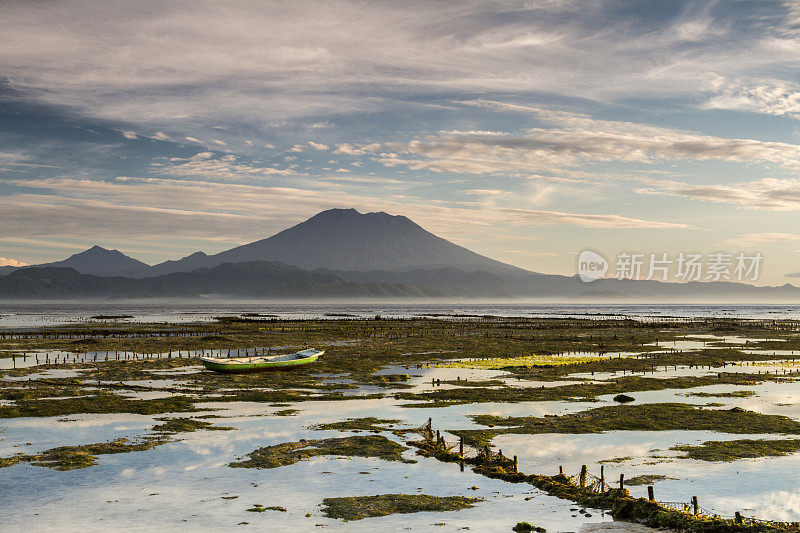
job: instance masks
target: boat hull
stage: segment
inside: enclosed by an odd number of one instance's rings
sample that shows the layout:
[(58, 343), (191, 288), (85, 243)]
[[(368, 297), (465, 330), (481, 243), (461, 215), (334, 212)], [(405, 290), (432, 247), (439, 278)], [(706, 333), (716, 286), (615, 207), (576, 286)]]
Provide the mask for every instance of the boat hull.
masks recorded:
[(218, 359), (201, 358), (201, 361), (207, 370), (223, 373), (243, 373), (258, 372), (276, 370), (286, 370), (307, 365), (316, 361), (322, 353), (321, 352), (311, 356), (298, 359), (283, 361), (276, 361), (245, 363), (239, 362), (225, 362)]

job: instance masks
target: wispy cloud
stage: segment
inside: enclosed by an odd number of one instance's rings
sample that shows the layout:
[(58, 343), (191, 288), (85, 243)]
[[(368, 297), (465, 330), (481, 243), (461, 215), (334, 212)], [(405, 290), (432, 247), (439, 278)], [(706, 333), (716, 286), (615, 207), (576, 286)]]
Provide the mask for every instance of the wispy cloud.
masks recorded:
[(723, 241), (719, 246), (734, 246), (749, 247), (758, 246), (764, 244), (780, 242), (790, 242), (800, 240), (800, 234), (774, 233), (748, 233)]
[(294, 175), (298, 173), (292, 169), (250, 165), (242, 162), (234, 154), (220, 155), (209, 152), (201, 152), (189, 158), (162, 158), (152, 163), (151, 168), (157, 173), (168, 176), (226, 180), (234, 180), (262, 178), (278, 175)]
[(785, 179), (765, 178), (760, 180), (730, 185), (694, 185), (670, 181), (660, 182), (650, 182), (655, 186), (638, 188), (637, 192), (644, 194), (683, 196), (697, 200), (730, 204), (743, 208), (776, 211), (787, 211), (800, 210), (800, 180), (794, 179)]
[[(222, 183), (181, 179), (119, 178), (104, 180), (54, 178), (25, 181), (26, 186), (41, 193), (26, 192), (14, 195), (12, 202), (0, 204), (0, 215), (8, 232), (19, 237), (37, 239), (68, 236), (72, 239), (111, 239), (146, 238), (155, 242), (205, 238), (209, 242), (236, 244), (263, 238), (322, 210), (334, 207), (354, 206), (362, 210), (388, 212), (407, 215), (435, 233), (466, 243), (482, 234), (493, 235), (501, 225), (568, 225), (592, 228), (686, 228), (684, 224), (657, 222), (619, 216), (508, 209), (472, 209), (433, 204), (423, 199), (398, 195), (371, 197), (355, 193), (331, 195), (328, 189), (264, 186), (241, 183)], [(29, 216), (32, 211), (38, 213), (33, 221)]]
[(540, 225), (555, 225), (564, 224), (592, 228), (642, 228), (661, 229), (690, 228), (690, 225), (678, 223), (651, 221), (614, 215), (579, 214), (550, 211), (543, 211), (520, 209), (502, 209), (503, 212), (519, 221)]
[(587, 115), (500, 102), (480, 100), (464, 103), (506, 112), (523, 113), (548, 124), (550, 128), (531, 128), (523, 135), (494, 132), (445, 132), (406, 142), (375, 143), (357, 146), (341, 144), (336, 151), (343, 154), (373, 154), (376, 161), (390, 167), (405, 166), (415, 170), (485, 174), (516, 172), (556, 171), (583, 163), (617, 161), (651, 164), (663, 160), (715, 160), (776, 165), (800, 170), (800, 146), (781, 142), (768, 142), (749, 139), (729, 139), (646, 124), (596, 119)]

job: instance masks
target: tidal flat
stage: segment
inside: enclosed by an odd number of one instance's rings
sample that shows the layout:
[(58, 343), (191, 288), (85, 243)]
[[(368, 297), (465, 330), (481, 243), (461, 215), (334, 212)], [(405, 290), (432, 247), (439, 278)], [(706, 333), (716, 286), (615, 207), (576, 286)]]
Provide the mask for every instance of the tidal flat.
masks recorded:
[[(800, 522), (800, 482), (785, 474), (800, 467), (799, 322), (792, 320), (755, 320), (720, 318), (635, 319), (450, 316), (395, 318), (334, 316), (323, 319), (290, 319), (241, 313), (198, 322), (142, 323), (97, 315), (90, 321), (0, 332), (0, 488), (7, 496), (0, 505), (9, 532), (60, 523), (62, 530), (129, 528), (157, 531), (165, 527), (204, 531), (271, 527), (300, 532), (319, 527), (338, 530), (509, 531), (522, 521), (550, 531), (576, 531), (621, 518), (676, 529), (762, 531), (764, 519), (780, 530), (795, 527), (775, 522)], [(326, 352), (313, 366), (286, 371), (243, 374), (217, 374), (203, 370), (198, 356), (235, 357), (258, 352), (287, 353), (310, 346)], [(621, 393), (634, 399), (624, 405), (613, 400)], [(648, 487), (654, 487), (654, 502), (647, 501)], [(697, 516), (691, 506), (693, 496), (699, 500)], [(685, 502), (688, 512), (671, 508)]]

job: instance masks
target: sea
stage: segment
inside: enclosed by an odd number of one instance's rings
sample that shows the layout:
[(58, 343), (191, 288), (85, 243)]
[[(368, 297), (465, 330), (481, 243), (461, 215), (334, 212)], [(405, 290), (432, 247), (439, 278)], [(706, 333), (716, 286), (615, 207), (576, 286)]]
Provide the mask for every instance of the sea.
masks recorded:
[(264, 319), (346, 319), (371, 318), (379, 315), (384, 318), (437, 317), (447, 319), (468, 319), (488, 316), (542, 318), (631, 319), (660, 321), (705, 318), (720, 318), (766, 320), (800, 320), (800, 305), (774, 304), (650, 304), (644, 303), (626, 304), (506, 302), (451, 302), (399, 303), (395, 302), (343, 303), (332, 302), (310, 303), (204, 302), (158, 301), (140, 302), (0, 302), (0, 329), (22, 330), (89, 322), (115, 317), (118, 322), (184, 324), (209, 322), (220, 316), (245, 316)]

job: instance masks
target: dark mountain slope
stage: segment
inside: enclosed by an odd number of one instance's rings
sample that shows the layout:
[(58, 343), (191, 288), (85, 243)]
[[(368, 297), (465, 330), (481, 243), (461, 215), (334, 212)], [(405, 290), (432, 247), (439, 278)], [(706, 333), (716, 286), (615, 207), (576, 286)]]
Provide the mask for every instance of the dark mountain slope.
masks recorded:
[(194, 254), (180, 260), (162, 263), (149, 269), (147, 275), (183, 271), (200, 266), (210, 267), (227, 262), (233, 263), (264, 260), (277, 261), (305, 269), (356, 270), (374, 270), (401, 271), (432, 268), (451, 267), (469, 271), (483, 270), (491, 272), (526, 272), (515, 267), (485, 257), (430, 233), (404, 216), (393, 216), (382, 212), (361, 214), (354, 209), (334, 209), (324, 211), (305, 221), (268, 238), (209, 256)]
[(273, 262), (247, 262), (234, 264), (228, 263), (212, 268), (140, 279), (82, 274), (71, 268), (49, 267), (24, 268), (0, 278), (0, 299), (122, 298), (179, 297), (196, 297), (206, 295), (219, 295), (228, 297), (249, 298), (265, 297), (298, 298), (342, 297), (347, 298), (425, 298), (443, 296), (441, 292), (402, 283), (357, 283), (347, 282), (334, 275), (308, 272), (297, 268)]

